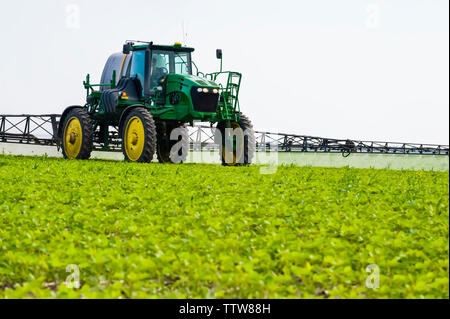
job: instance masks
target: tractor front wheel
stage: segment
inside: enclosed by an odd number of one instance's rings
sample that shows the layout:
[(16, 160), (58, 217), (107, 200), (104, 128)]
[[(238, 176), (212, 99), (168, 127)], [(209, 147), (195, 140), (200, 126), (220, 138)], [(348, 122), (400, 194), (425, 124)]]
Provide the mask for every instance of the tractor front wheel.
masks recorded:
[(176, 164), (185, 162), (189, 151), (189, 135), (187, 127), (184, 125), (178, 126), (167, 123), (159, 123), (157, 126), (157, 158), (160, 163), (176, 163)]
[[(215, 138), (220, 147), (219, 148), (222, 165), (227, 166), (234, 166), (251, 164), (255, 151), (255, 135), (252, 123), (246, 116), (241, 114), (239, 121), (230, 121), (231, 129), (226, 131), (226, 122), (224, 121), (218, 123), (216, 128), (217, 132)], [(231, 143), (226, 143), (226, 138), (231, 139)]]
[(93, 126), (90, 118), (87, 112), (81, 108), (75, 108), (69, 112), (63, 123), (62, 148), (62, 152), (65, 159), (89, 159), (93, 146)]
[(133, 162), (151, 162), (155, 153), (156, 143), (156, 130), (154, 121), (150, 113), (145, 108), (135, 108), (129, 112), (124, 122), (122, 130), (122, 150), (125, 157), (125, 160)]

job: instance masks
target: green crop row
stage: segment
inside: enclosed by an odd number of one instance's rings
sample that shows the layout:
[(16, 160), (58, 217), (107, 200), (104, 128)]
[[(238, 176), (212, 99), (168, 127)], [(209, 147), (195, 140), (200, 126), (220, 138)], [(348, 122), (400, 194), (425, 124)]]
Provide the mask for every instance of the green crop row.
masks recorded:
[[(165, 165), (153, 163), (141, 164), (101, 160), (71, 161), (41, 157), (0, 156), (0, 297), (7, 298), (327, 298), (449, 298), (449, 172), (400, 171), (364, 169), (280, 166), (274, 174), (260, 174), (259, 166), (239, 167), (199, 164)], [(79, 278), (80, 288), (70, 287)]]

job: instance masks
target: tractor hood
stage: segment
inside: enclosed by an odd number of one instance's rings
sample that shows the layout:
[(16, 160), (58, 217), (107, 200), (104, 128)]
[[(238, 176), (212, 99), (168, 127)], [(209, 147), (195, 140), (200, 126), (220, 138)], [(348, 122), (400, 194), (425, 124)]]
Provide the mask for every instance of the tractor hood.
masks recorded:
[[(193, 108), (193, 112), (196, 113), (196, 119), (202, 119), (199, 114), (204, 113), (216, 114), (220, 93), (219, 94), (220, 86), (216, 83), (207, 79), (196, 76), (184, 74), (184, 75), (171, 73), (167, 77), (167, 83), (164, 89), (164, 94), (169, 100), (171, 105), (176, 105), (180, 102), (173, 97), (179, 96), (179, 92), (183, 93), (185, 104)], [(180, 106), (178, 109), (181, 110)]]
[(189, 86), (190, 87), (202, 87), (215, 88), (219, 88), (218, 84), (214, 82), (204, 78), (192, 75), (184, 74), (185, 75), (175, 74), (170, 74), (168, 79), (169, 83), (171, 81), (179, 81), (185, 85)]

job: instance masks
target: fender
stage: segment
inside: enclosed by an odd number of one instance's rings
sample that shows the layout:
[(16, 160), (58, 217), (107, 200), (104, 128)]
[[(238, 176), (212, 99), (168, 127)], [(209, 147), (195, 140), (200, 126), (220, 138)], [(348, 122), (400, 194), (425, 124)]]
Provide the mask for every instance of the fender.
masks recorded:
[(122, 137), (122, 128), (125, 120), (127, 116), (130, 111), (136, 108), (145, 108), (145, 106), (141, 104), (135, 104), (137, 105), (132, 105), (125, 108), (120, 117), (118, 130), (119, 132), (119, 136)]
[(67, 116), (70, 111), (77, 108), (81, 108), (82, 109), (84, 107), (77, 105), (72, 105), (74, 106), (70, 106), (65, 109), (60, 118), (60, 120), (58, 124), (57, 135), (57, 144), (58, 148), (60, 147), (60, 143), (62, 136), (62, 126), (64, 123)]

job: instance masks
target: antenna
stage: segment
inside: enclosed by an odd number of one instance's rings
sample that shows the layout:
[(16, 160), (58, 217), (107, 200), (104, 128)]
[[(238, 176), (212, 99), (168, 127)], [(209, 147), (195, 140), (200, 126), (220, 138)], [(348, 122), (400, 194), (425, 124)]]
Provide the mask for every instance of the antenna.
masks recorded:
[(183, 45), (187, 45), (187, 32), (185, 30), (185, 23), (183, 19), (181, 25), (182, 29), (182, 33)]

